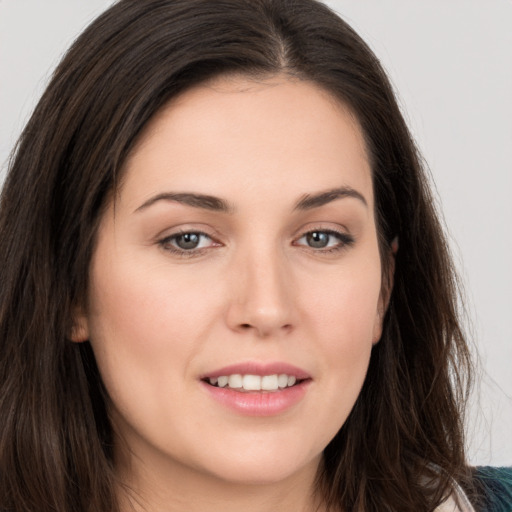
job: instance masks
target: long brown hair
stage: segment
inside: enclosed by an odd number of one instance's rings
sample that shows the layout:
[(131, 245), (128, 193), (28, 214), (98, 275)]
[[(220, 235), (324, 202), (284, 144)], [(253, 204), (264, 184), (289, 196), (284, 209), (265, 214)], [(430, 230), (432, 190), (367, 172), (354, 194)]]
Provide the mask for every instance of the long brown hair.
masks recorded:
[(109, 512), (117, 510), (112, 452), (113, 437), (108, 418), (107, 398), (89, 345), (69, 342), (73, 312), (87, 296), (88, 272), (98, 221), (122, 177), (123, 162), (148, 121), (169, 99), (196, 84), (226, 72), (265, 77), (281, 72), (314, 82), (351, 108), (362, 126), (372, 167), (383, 266), (388, 263), (389, 244), (397, 236), (399, 241), (393, 290), (381, 340), (374, 348), (364, 387), (346, 423), (326, 448), (317, 486), (332, 510), (362, 511), (430, 511), (444, 499), (453, 480), (465, 483), (468, 477), (464, 459), (463, 413), (471, 365), (457, 316), (457, 282), (421, 162), (381, 65), (359, 36), (326, 6), (313, 0), (121, 0), (96, 20), (76, 41), (57, 68), (17, 145), (0, 201), (0, 508), (18, 512)]

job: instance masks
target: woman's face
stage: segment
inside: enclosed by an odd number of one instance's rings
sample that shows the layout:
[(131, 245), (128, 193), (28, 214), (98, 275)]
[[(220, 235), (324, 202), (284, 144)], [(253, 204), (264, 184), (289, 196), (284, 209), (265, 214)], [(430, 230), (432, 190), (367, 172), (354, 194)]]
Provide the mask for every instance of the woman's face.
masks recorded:
[(162, 474), (219, 479), (232, 482), (266, 483), (315, 473), (323, 450), (348, 417), (363, 384), (373, 344), (380, 338), (384, 303), (381, 293), (381, 273), (370, 168), (359, 125), (349, 111), (313, 84), (280, 77), (259, 82), (232, 76), (187, 91), (167, 105), (150, 124), (128, 160), (119, 193), (102, 218), (90, 271), (90, 290), (87, 310), (79, 320), (74, 340), (90, 339), (112, 406), (111, 414), (117, 437), (129, 448), (121, 458), (135, 475), (157, 470)]

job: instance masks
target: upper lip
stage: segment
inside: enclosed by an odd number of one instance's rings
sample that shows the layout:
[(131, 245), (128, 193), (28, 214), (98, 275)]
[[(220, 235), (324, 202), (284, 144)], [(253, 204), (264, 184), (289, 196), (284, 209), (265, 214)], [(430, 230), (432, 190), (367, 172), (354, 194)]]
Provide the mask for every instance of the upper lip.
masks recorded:
[(257, 375), (261, 376), (278, 374), (286, 374), (290, 376), (294, 376), (298, 379), (302, 380), (311, 378), (310, 374), (304, 370), (296, 366), (283, 362), (271, 362), (267, 363), (255, 361), (250, 361), (248, 362), (238, 363), (230, 365), (208, 372), (201, 376), (201, 379), (214, 378), (222, 376), (227, 376), (236, 374), (247, 375)]

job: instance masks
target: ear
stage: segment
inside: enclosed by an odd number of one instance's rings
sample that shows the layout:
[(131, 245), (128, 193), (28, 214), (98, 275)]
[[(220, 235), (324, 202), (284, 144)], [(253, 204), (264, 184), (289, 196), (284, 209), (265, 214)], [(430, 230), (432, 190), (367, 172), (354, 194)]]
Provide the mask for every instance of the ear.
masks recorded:
[(85, 313), (82, 308), (74, 308), (71, 330), (69, 338), (72, 342), (78, 343), (86, 341), (89, 339), (89, 334), (88, 321), (87, 317)]
[(379, 298), (376, 317), (374, 325), (372, 341), (374, 345), (378, 343), (382, 335), (383, 325), (385, 315), (388, 308), (391, 295), (393, 289), (396, 258), (397, 251), (399, 246), (398, 241), (398, 235), (391, 242), (387, 255), (387, 271), (385, 276), (384, 274)]

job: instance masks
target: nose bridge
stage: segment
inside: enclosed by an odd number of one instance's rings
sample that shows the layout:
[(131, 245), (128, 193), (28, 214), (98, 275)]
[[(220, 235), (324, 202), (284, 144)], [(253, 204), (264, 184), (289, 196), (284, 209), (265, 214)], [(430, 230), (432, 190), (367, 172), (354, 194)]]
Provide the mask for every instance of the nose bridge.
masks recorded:
[(286, 264), (286, 258), (279, 245), (266, 239), (260, 243), (252, 243), (238, 253), (234, 264), (236, 268), (236, 275), (229, 315), (231, 326), (238, 330), (253, 330), (258, 336), (266, 336), (288, 330), (292, 327), (292, 305), (291, 296), (293, 285), (290, 270)]

